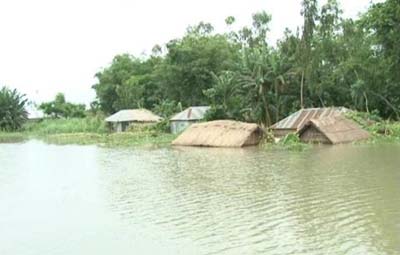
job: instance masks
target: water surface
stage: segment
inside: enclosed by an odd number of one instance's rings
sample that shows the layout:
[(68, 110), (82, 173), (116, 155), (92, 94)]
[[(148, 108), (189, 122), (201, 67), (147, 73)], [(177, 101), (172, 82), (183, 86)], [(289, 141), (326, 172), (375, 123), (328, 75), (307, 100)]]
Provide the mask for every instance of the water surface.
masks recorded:
[(297, 254), (400, 254), (400, 145), (344, 145), (328, 147), (319, 147), (303, 152), (274, 151), (266, 152), (255, 148), (241, 149), (171, 148), (161, 149), (109, 149), (92, 146), (65, 146), (49, 145), (36, 141), (17, 144), (0, 144), (0, 255), (57, 254)]

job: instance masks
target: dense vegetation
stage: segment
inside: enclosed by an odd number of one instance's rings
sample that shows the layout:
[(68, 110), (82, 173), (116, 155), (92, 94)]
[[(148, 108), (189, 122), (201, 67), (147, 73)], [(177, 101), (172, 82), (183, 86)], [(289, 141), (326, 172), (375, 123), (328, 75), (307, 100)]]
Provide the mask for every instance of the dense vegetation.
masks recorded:
[[(97, 95), (97, 101), (92, 104), (92, 108), (111, 113), (124, 108), (144, 107), (155, 111), (160, 114), (168, 115), (180, 105), (184, 107), (194, 105), (212, 105), (212, 110), (207, 118), (228, 118), (257, 122), (267, 126), (290, 113), (302, 107), (342, 106), (361, 111), (377, 113), (384, 118), (398, 120), (400, 103), (400, 49), (397, 44), (400, 40), (400, 4), (398, 0), (388, 0), (383, 3), (373, 4), (368, 11), (355, 20), (342, 18), (342, 12), (336, 0), (328, 0), (325, 5), (319, 6), (317, 0), (303, 0), (301, 13), (305, 21), (297, 32), (286, 30), (284, 37), (275, 46), (267, 44), (269, 25), (272, 17), (265, 12), (260, 12), (253, 15), (253, 22), (251, 26), (221, 34), (214, 32), (211, 24), (201, 23), (196, 26), (189, 27), (184, 37), (172, 40), (163, 47), (155, 46), (150, 57), (140, 58), (125, 54), (116, 56), (109, 67), (96, 74), (98, 81), (93, 87)], [(225, 20), (228, 26), (234, 24), (235, 18), (230, 16)]]
[(58, 93), (53, 101), (43, 103), (38, 107), (48, 116), (50, 116), (56, 118), (82, 118), (86, 116), (85, 113), (85, 108), (86, 108), (84, 104), (74, 104), (66, 101), (65, 97), (63, 93)]
[[(85, 106), (68, 102), (61, 92), (54, 100), (40, 105), (46, 115), (52, 117), (41, 122), (24, 125), (27, 115), (25, 108), (27, 101), (24, 95), (4, 87), (0, 91), (0, 131), (22, 131), (19, 133), (0, 133), (0, 141), (12, 141), (34, 136), (58, 143), (99, 143), (111, 145), (136, 144), (165, 144), (175, 137), (160, 131), (168, 130), (168, 123), (164, 122), (154, 127), (124, 134), (109, 134), (104, 122), (104, 116), (126, 108), (148, 108), (166, 118), (188, 106), (199, 105), (210, 105), (211, 109), (207, 115), (207, 119), (232, 119), (259, 123), (267, 127), (272, 123), (303, 107), (343, 106), (363, 113), (350, 116), (373, 134), (372, 142), (379, 141), (383, 137), (393, 140), (400, 140), (400, 123), (400, 111), (400, 47), (400, 1), (391, 0), (371, 5), (368, 11), (355, 20), (343, 18), (337, 0), (329, 0), (321, 7), (316, 0), (303, 0), (302, 7), (303, 24), (296, 32), (286, 30), (283, 37), (274, 45), (268, 45), (269, 24), (272, 18), (267, 12), (260, 12), (253, 15), (251, 25), (238, 30), (232, 29), (235, 17), (228, 17), (225, 21), (229, 28), (227, 33), (215, 33), (212, 24), (202, 22), (195, 26), (189, 27), (183, 37), (172, 40), (163, 46), (155, 45), (149, 57), (136, 57), (129, 54), (117, 55), (109, 66), (96, 74), (97, 82), (93, 87), (97, 97), (91, 105), (91, 111), (86, 111)], [(297, 136), (289, 136), (280, 142), (285, 146), (293, 147), (298, 144)]]
[(26, 104), (27, 100), (24, 95), (17, 92), (17, 90), (12, 90), (6, 87), (2, 87), (0, 90), (0, 131), (4, 130), (5, 131), (13, 131), (18, 129), (24, 124), (27, 119), (27, 113), (25, 109)]

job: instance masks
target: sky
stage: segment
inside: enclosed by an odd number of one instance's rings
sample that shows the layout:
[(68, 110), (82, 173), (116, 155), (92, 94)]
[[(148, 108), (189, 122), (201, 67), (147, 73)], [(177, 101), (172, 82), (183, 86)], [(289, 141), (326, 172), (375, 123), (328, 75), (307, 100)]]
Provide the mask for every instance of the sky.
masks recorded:
[[(116, 54), (128, 53), (138, 56), (151, 52), (151, 48), (156, 44), (163, 45), (172, 39), (182, 37), (188, 25), (193, 25), (203, 21), (212, 23), (218, 33), (226, 30), (225, 17), (235, 16), (237, 28), (251, 24), (251, 15), (257, 11), (264, 10), (272, 15), (271, 30), (268, 40), (272, 44), (283, 35), (286, 26), (294, 31), (301, 25), (300, 6), (301, 0), (195, 0), (70, 0), (0, 0), (0, 85), (18, 89), (34, 102), (39, 103), (52, 100), (58, 92), (64, 92), (68, 101), (88, 104), (95, 99), (95, 93), (91, 88), (96, 82), (94, 75), (109, 65)], [(345, 16), (355, 18), (361, 12), (365, 11), (370, 4), (370, 0), (339, 0)]]

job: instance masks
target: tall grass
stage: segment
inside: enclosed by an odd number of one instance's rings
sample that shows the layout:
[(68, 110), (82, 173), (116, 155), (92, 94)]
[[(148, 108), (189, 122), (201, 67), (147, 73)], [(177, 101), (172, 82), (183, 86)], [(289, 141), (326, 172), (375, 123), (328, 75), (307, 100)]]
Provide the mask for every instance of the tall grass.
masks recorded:
[(86, 118), (58, 119), (46, 119), (40, 122), (34, 123), (29, 123), (24, 127), (24, 131), (30, 133), (39, 135), (58, 134), (83, 133), (93, 133), (102, 134), (107, 133), (107, 129), (106, 124), (102, 118), (96, 117), (88, 117)]

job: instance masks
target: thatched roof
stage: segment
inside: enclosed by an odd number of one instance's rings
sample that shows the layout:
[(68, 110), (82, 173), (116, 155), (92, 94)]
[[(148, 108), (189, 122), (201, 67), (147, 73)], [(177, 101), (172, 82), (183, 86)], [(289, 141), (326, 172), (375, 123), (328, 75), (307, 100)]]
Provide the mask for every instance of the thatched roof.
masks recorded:
[(314, 119), (319, 119), (321, 118), (339, 116), (350, 110), (344, 107), (330, 107), (328, 108), (312, 108), (302, 109), (294, 113), (282, 120), (278, 122), (271, 126), (271, 129), (289, 129), (297, 131), (301, 129), (309, 120)]
[(299, 132), (300, 140), (302, 136), (308, 128), (313, 127), (324, 135), (328, 139), (331, 144), (346, 143), (365, 139), (369, 139), (369, 133), (361, 128), (357, 123), (342, 116), (337, 116), (333, 117), (328, 117), (317, 119), (313, 119), (309, 120)]
[(190, 121), (199, 120), (203, 119), (205, 114), (210, 108), (211, 107), (205, 106), (196, 106), (194, 107), (190, 107), (179, 113), (173, 116), (170, 120), (173, 121)]
[(241, 147), (259, 144), (262, 137), (262, 130), (257, 124), (253, 124), (227, 120), (218, 120), (216, 121), (206, 122), (192, 125), (187, 129), (176, 139), (172, 143), (173, 145), (190, 146), (226, 147)]
[(156, 115), (150, 111), (145, 109), (132, 109), (130, 110), (122, 110), (106, 118), (106, 122), (158, 122), (162, 120), (162, 118), (161, 117)]

